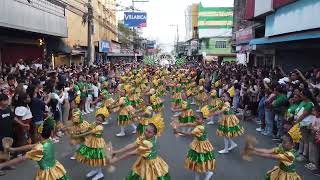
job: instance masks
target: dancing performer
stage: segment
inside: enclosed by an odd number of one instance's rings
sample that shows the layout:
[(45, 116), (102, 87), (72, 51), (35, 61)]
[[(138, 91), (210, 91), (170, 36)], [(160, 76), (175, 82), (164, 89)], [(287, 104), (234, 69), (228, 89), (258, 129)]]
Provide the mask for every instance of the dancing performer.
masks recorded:
[[(171, 108), (173, 112), (176, 112), (178, 108), (179, 109), (181, 108), (181, 104), (183, 100), (182, 89), (181, 84), (177, 83), (176, 85), (175, 83), (175, 89), (172, 96), (172, 106)], [(177, 113), (173, 116), (177, 116), (180, 114), (178, 113)]]
[(205, 79), (204, 81), (204, 79), (200, 79), (199, 82), (198, 90), (198, 94), (195, 97), (196, 103), (199, 107), (199, 109), (195, 111), (200, 112), (201, 112), (201, 107), (203, 107), (205, 103), (206, 102), (207, 102), (209, 98), (206, 92), (205, 93), (204, 84)]
[(107, 146), (102, 136), (103, 132), (103, 128), (102, 124), (104, 116), (103, 114), (96, 113), (96, 122), (92, 124), (91, 125), (88, 131), (79, 135), (76, 135), (75, 138), (85, 137), (85, 142), (81, 145), (76, 154), (76, 160), (93, 168), (86, 176), (88, 178), (93, 177), (92, 180), (96, 180), (100, 179), (104, 177), (104, 175), (101, 168), (102, 167), (107, 165), (106, 154), (106, 150)]
[(136, 112), (136, 110), (134, 109), (130, 103), (129, 99), (126, 97), (121, 97), (119, 100), (118, 104), (116, 106), (120, 107), (118, 118), (117, 120), (120, 127), (120, 133), (116, 134), (116, 136), (121, 137), (126, 136), (124, 127), (130, 125), (132, 126), (134, 130), (132, 132), (134, 135), (136, 132), (136, 127), (133, 121), (133, 116)]
[(214, 124), (214, 119), (219, 117), (218, 116), (212, 116), (212, 115), (215, 111), (219, 110), (223, 107), (224, 103), (221, 99), (217, 97), (217, 91), (214, 89), (212, 89), (210, 93), (210, 96), (211, 98), (208, 105), (207, 105), (202, 108), (201, 107), (201, 111), (205, 119), (207, 119), (210, 121), (207, 124), (211, 125)]
[[(229, 95), (227, 92), (222, 95), (222, 99), (224, 102), (222, 109), (213, 113), (213, 116), (221, 114), (223, 114), (219, 121), (218, 122), (219, 125), (216, 134), (219, 136), (223, 136), (224, 138), (224, 145), (225, 145), (224, 149), (219, 151), (220, 154), (223, 154), (228, 153), (233, 149), (237, 147), (237, 145), (232, 139), (243, 134), (245, 132), (244, 131), (243, 127), (239, 124), (239, 120), (233, 112), (232, 112), (229, 101), (231, 100)], [(230, 146), (229, 148), (229, 144), (230, 142)]]
[[(150, 96), (150, 101), (152, 108), (155, 113), (158, 113), (162, 111), (164, 106), (163, 100), (158, 96), (161, 96), (157, 93), (159, 92), (155, 92), (154, 94)], [(151, 93), (153, 92), (151, 91), (150, 91)]]
[[(84, 141), (84, 137), (78, 137), (80, 138), (74, 137), (74, 136), (87, 132), (90, 126), (90, 124), (86, 121), (84, 120), (83, 115), (80, 109), (77, 108), (72, 111), (72, 126), (67, 128), (68, 129), (67, 131), (70, 136), (70, 144), (73, 145), (76, 151), (80, 148), (80, 146)], [(76, 160), (75, 155), (74, 155), (69, 159), (74, 160)]]
[[(196, 118), (195, 119), (195, 114), (191, 108), (187, 101), (183, 101), (181, 107), (181, 112), (178, 117), (178, 122), (182, 124), (194, 123)], [(182, 131), (185, 132), (190, 132), (191, 130), (191, 128), (189, 128), (183, 127)]]
[(118, 155), (111, 160), (110, 159), (110, 163), (113, 164), (121, 160), (128, 158), (128, 157), (138, 155), (138, 158), (134, 164), (130, 173), (125, 179), (128, 180), (171, 180), (169, 173), (169, 168), (166, 162), (160, 157), (159, 157), (157, 153), (156, 136), (160, 136), (163, 131), (164, 127), (164, 122), (155, 119), (152, 121), (150, 121), (144, 132), (144, 136), (137, 139), (135, 143), (130, 144), (123, 148), (112, 152)]
[[(207, 130), (204, 124), (203, 114), (200, 114), (197, 118), (195, 122), (196, 123), (189, 123), (185, 124), (177, 123), (179, 124), (174, 124), (174, 129), (175, 133), (178, 133), (186, 135), (191, 135), (195, 137), (191, 144), (190, 145), (190, 149), (187, 156), (185, 160), (185, 168), (187, 169), (195, 172), (195, 180), (199, 180), (200, 178), (200, 174), (198, 173), (206, 173), (206, 175), (205, 180), (209, 180), (212, 176), (215, 169), (215, 156), (213, 151), (214, 149), (207, 137)], [(177, 129), (175, 128), (182, 127), (185, 126), (194, 127), (194, 128), (191, 133), (186, 133), (175, 130)]]
[(56, 160), (55, 155), (54, 144), (50, 138), (53, 134), (55, 125), (54, 119), (49, 116), (39, 128), (38, 130), (41, 137), (41, 141), (37, 144), (22, 146), (23, 147), (12, 148), (8, 149), (12, 152), (16, 152), (30, 150), (25, 155), (0, 164), (0, 169), (21, 163), (27, 160), (33, 160), (38, 163), (39, 169), (36, 175), (35, 180), (69, 180), (70, 178), (66, 175), (66, 171), (63, 166)]
[(152, 116), (152, 107), (150, 106), (148, 106), (145, 110), (142, 115), (142, 117), (139, 117), (139, 124), (137, 126), (137, 133), (138, 137), (142, 136), (145, 129), (148, 125), (149, 124), (149, 120)]
[(273, 149), (263, 149), (252, 147), (251, 148), (251, 153), (255, 155), (271, 159), (275, 159), (279, 161), (279, 166), (275, 166), (272, 170), (268, 171), (266, 175), (265, 180), (301, 180), (302, 178), (296, 173), (295, 160), (295, 152), (294, 148), (295, 144), (299, 143), (302, 137), (300, 130), (299, 124), (297, 124), (291, 128), (287, 134), (282, 137), (282, 144), (277, 147)]
[(109, 124), (109, 120), (108, 118), (110, 113), (108, 112), (112, 111), (111, 107), (115, 102), (110, 96), (109, 92), (107, 90), (103, 89), (101, 93), (102, 102), (102, 106), (98, 109), (96, 113), (99, 112), (99, 114), (102, 114), (104, 118), (102, 124), (105, 125)]

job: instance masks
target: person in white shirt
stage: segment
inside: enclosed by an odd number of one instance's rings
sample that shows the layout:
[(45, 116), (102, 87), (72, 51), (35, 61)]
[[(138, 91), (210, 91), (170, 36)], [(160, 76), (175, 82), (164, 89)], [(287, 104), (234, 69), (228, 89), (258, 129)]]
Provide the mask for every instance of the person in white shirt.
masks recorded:
[(31, 143), (31, 136), (29, 132), (30, 126), (32, 122), (32, 118), (33, 118), (31, 111), (28, 105), (28, 102), (29, 104), (31, 100), (29, 96), (26, 92), (20, 92), (17, 98), (18, 99), (16, 103), (15, 104), (15, 109), (14, 111), (17, 118), (20, 123), (18, 123), (17, 132), (16, 130), (17, 138), (17, 143), (16, 141), (17, 146), (21, 146)]

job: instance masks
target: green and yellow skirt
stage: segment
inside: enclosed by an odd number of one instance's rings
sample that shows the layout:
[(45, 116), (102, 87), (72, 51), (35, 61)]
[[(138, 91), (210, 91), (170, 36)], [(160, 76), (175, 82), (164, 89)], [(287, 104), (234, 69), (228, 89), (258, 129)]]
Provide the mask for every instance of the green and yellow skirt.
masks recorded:
[(181, 123), (193, 123), (195, 120), (196, 119), (195, 116), (188, 116), (184, 117), (179, 117), (178, 121)]
[(290, 169), (290, 166), (285, 166), (284, 164), (280, 164), (280, 166), (275, 166), (272, 170), (268, 171), (265, 177), (265, 180), (302, 180), (302, 178), (298, 175), (294, 169)]
[(162, 101), (161, 103), (152, 105), (152, 109), (156, 112), (158, 113), (162, 110), (163, 106), (163, 105)]
[(131, 116), (129, 115), (119, 115), (117, 121), (118, 121), (118, 125), (121, 126), (125, 126), (129, 125), (133, 123), (133, 120)]
[(45, 170), (40, 169), (38, 170), (36, 175), (35, 180), (66, 180), (70, 180), (70, 176), (69, 178), (66, 174), (66, 170), (62, 167), (64, 166), (57, 161), (56, 162), (55, 166), (49, 169), (45, 169)]
[(162, 158), (158, 157), (154, 158), (156, 159), (149, 160), (145, 158), (141, 157), (139, 157), (139, 158), (134, 164), (132, 170), (126, 178), (126, 180), (171, 180), (171, 178), (168, 172), (169, 168), (165, 161)]
[(83, 144), (84, 145), (81, 145), (76, 154), (76, 160), (81, 163), (85, 164), (91, 167), (97, 167), (106, 166), (107, 164), (106, 156), (104, 148), (92, 148), (87, 146)]
[(240, 125), (239, 120), (235, 115), (231, 114), (232, 115), (225, 115), (218, 121), (219, 125), (216, 134), (219, 136), (224, 136), (229, 138), (233, 138), (241, 135), (244, 134), (244, 128)]
[(211, 144), (208, 140), (203, 141), (199, 141), (195, 139), (190, 145), (190, 149), (187, 156), (185, 160), (185, 168), (195, 172), (202, 173), (211, 171), (212, 173), (215, 169), (215, 156), (213, 150), (214, 150), (212, 145)]

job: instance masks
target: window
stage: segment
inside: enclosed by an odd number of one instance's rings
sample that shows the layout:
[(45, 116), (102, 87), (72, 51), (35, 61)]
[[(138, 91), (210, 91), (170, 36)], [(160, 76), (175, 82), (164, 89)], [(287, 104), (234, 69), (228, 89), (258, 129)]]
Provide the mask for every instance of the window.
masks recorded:
[(226, 41), (216, 41), (215, 48), (226, 48)]

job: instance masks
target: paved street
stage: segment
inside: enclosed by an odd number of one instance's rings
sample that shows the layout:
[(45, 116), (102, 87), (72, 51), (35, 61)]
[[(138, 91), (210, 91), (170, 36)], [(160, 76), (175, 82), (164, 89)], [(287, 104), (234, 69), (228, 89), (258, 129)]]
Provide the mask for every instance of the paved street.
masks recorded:
[[(254, 158), (253, 162), (242, 161), (240, 154), (240, 151), (243, 146), (243, 137), (236, 139), (236, 141), (240, 147), (227, 155), (220, 155), (216, 153), (217, 167), (214, 175), (212, 179), (235, 180), (260, 180), (264, 178), (264, 173), (278, 163), (271, 160), (259, 158)], [(159, 141), (159, 153), (161, 157), (166, 160), (170, 167), (170, 173), (173, 180), (193, 180), (195, 175), (191, 172), (184, 169), (184, 158), (188, 150), (188, 145), (192, 139), (183, 137), (176, 138), (173, 134), (169, 126), (170, 121), (172, 114), (169, 108), (171, 103), (168, 100), (165, 104), (164, 118), (165, 117), (167, 127), (163, 135)], [(64, 166), (73, 180), (84, 180), (86, 173), (91, 169), (68, 158), (72, 155), (72, 150), (65, 138), (63, 141), (56, 145), (56, 155), (58, 159)], [(8, 175), (0, 177), (0, 180), (16, 179), (23, 180), (33, 179), (37, 166), (35, 162), (30, 161), (17, 166), (17, 170), (9, 171)], [(105, 127), (104, 137), (107, 141), (111, 140), (116, 149), (136, 140), (135, 139), (135, 135), (132, 135), (121, 138), (115, 136), (118, 130), (116, 123), (113, 119), (112, 124)], [(105, 179), (110, 180), (122, 180), (127, 174), (136, 158), (133, 157), (127, 161), (123, 161), (116, 165), (117, 169), (112, 175), (105, 172)], [(266, 138), (260, 135), (255, 132), (256, 124), (249, 122), (245, 122), (244, 125), (247, 134), (252, 134), (257, 135), (260, 147), (271, 147), (274, 145), (270, 138)], [(223, 139), (215, 136), (216, 126), (208, 126), (209, 137), (214, 146), (216, 151), (223, 148)], [(302, 166), (305, 164), (298, 164), (298, 172), (304, 180), (315, 180), (319, 178), (314, 176), (307, 169)], [(112, 118), (115, 119), (115, 114), (112, 114)], [(131, 132), (130, 128), (127, 132)]]

